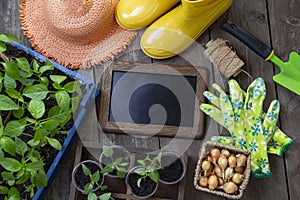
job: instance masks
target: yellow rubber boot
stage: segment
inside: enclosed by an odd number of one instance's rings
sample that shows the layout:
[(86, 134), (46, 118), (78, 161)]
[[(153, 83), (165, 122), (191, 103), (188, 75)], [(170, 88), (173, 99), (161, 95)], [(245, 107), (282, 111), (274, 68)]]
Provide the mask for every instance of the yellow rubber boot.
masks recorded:
[(181, 0), (120, 0), (120, 1), (117, 6), (115, 16), (118, 23), (122, 28), (130, 30), (136, 30), (145, 27), (149, 25), (162, 15), (164, 14), (170, 9), (177, 3)]
[(147, 56), (157, 59), (162, 59), (169, 58), (178, 54), (185, 50), (217, 19), (227, 10), (229, 9), (232, 3), (232, 0), (181, 0), (181, 4), (160, 18), (147, 28), (142, 37), (140, 43), (141, 47)]

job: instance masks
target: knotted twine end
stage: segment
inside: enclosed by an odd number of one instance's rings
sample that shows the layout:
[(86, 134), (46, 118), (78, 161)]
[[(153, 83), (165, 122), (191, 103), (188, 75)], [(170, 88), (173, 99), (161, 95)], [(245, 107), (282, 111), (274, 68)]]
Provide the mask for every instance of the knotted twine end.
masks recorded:
[[(228, 78), (232, 76), (237, 76), (240, 72), (244, 72), (245, 74), (245, 71), (241, 69), (244, 64), (244, 62), (237, 56), (236, 52), (232, 50), (232, 49), (224, 39), (218, 38), (219, 39), (209, 41), (206, 45), (206, 49), (207, 48), (204, 52), (204, 54), (217, 68), (225, 78)], [(252, 77), (250, 74), (246, 72), (246, 73), (251, 79)]]

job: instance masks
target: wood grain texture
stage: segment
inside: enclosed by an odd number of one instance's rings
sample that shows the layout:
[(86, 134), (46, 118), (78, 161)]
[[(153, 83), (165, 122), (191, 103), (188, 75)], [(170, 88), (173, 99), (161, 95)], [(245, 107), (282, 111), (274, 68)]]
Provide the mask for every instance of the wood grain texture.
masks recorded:
[[(299, 122), (300, 120), (300, 97), (280, 85), (276, 85), (277, 87), (278, 98), (281, 104), (280, 119), (282, 130), (291, 137), (295, 139), (295, 141), (285, 155), (287, 179), (286, 179), (288, 186), (290, 199), (298, 199), (300, 195), (300, 174), (296, 172), (300, 169), (299, 155), (300, 149), (300, 138), (299, 134), (300, 126)], [(299, 38), (300, 32), (300, 16), (299, 12), (300, 8), (300, 0), (288, 0), (284, 2), (276, 1), (267, 1), (270, 14), (271, 12), (270, 19), (272, 46), (278, 57), (285, 61), (288, 61), (290, 52), (293, 51), (300, 53), (300, 42)], [(279, 73), (279, 69), (275, 67), (277, 73)], [(300, 62), (297, 68), (300, 69)]]
[[(263, 60), (239, 41), (220, 29), (220, 25), (229, 18), (275, 49), (277, 55), (287, 61), (290, 50), (300, 52), (300, 18), (299, 14), (300, 6), (300, 0), (273, 1), (269, 0), (258, 0), (254, 1), (240, 0), (233, 2), (232, 8), (219, 19), (189, 48), (178, 56), (163, 60), (157, 60), (147, 57), (140, 48), (139, 42), (144, 30), (138, 31), (138, 36), (127, 49), (116, 57), (116, 61), (186, 65), (194, 66), (203, 73), (207, 74), (206, 82), (210, 91), (211, 84), (215, 82), (227, 89), (227, 80), (223, 78), (219, 71), (203, 56), (204, 46), (209, 40), (219, 37), (228, 40), (245, 63), (244, 69), (254, 77), (263, 77), (267, 86), (267, 98), (265, 102), (265, 110), (273, 99), (279, 98), (281, 104), (280, 119), (280, 128), (296, 140), (284, 155), (284, 159), (277, 156), (270, 156), (272, 176), (266, 179), (257, 179), (251, 178), (243, 199), (298, 199), (300, 195), (299, 175), (298, 170), (300, 166), (299, 156), (300, 148), (299, 124), (300, 118), (300, 97), (280, 86), (274, 83), (272, 79), (273, 75), (279, 72), (278, 68)], [(207, 117), (205, 134), (204, 140), (195, 141), (186, 139), (154, 137), (140, 138), (124, 134), (104, 133), (97, 121), (97, 108), (92, 106), (80, 133), (87, 142), (95, 139), (99, 143), (117, 144), (142, 149), (153, 148), (172, 149), (182, 151), (186, 150), (190, 156), (186, 177), (185, 195), (184, 199), (190, 200), (203, 199), (225, 199), (220, 197), (195, 190), (193, 183), (194, 172), (198, 156), (199, 149), (205, 140), (209, 140), (211, 136), (221, 134), (228, 134), (228, 132)], [(0, 4), (0, 32), (11, 33), (19, 37), (26, 46), (30, 46), (28, 40), (23, 35), (19, 22), (19, 0), (2, 0)], [(75, 154), (73, 150), (67, 157), (48, 192), (47, 199), (62, 200), (69, 198), (70, 174)], [(94, 68), (87, 70), (79, 70), (80, 73), (91, 78), (98, 84), (103, 71), (103, 65), (99, 65)], [(251, 81), (245, 74), (240, 74), (236, 78), (245, 90)]]

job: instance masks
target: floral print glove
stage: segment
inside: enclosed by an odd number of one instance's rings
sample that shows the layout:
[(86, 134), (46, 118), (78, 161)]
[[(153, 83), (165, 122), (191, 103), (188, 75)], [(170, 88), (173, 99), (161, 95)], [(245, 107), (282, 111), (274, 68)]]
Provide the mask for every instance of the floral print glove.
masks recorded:
[[(225, 144), (229, 144), (250, 151), (252, 155), (251, 169), (255, 177), (265, 177), (270, 175), (269, 163), (268, 161), (267, 150), (272, 153), (280, 154), (277, 148), (281, 145), (285, 147), (293, 141), (289, 138), (276, 127), (277, 119), (278, 121), (279, 105), (278, 101), (273, 101), (266, 115), (262, 113), (262, 106), (266, 93), (265, 85), (262, 78), (258, 78), (248, 87), (247, 94), (243, 91), (235, 80), (229, 80), (230, 99), (218, 85), (214, 84), (213, 86), (220, 94), (219, 98), (207, 91), (204, 94), (215, 106), (207, 104), (202, 104), (200, 107), (203, 111), (227, 129), (230, 133), (232, 137), (213, 137), (212, 140)], [(267, 144), (272, 144), (272, 147), (267, 147)], [(244, 103), (244, 97), (246, 98)], [(287, 148), (281, 148), (285, 150)]]

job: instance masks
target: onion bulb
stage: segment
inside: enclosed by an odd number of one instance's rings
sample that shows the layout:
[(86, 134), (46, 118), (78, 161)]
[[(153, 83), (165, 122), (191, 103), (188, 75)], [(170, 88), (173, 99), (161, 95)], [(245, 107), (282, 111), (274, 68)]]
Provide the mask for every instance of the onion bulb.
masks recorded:
[(241, 184), (241, 183), (243, 180), (243, 175), (242, 175), (239, 173), (234, 173), (232, 178), (232, 182), (234, 182), (236, 184)]
[(235, 168), (237, 164), (237, 159), (234, 155), (230, 155), (228, 158), (228, 165), (233, 168)]
[(214, 171), (215, 175), (219, 176), (217, 177), (222, 177), (222, 172), (220, 168), (218, 167), (220, 166), (215, 166)]
[(210, 155), (213, 160), (213, 163), (216, 164), (216, 163), (219, 158), (220, 154), (220, 150), (217, 148), (213, 148), (212, 150), (211, 148)]
[(234, 172), (233, 168), (229, 167), (227, 168), (226, 168), (224, 177), (226, 181), (230, 180), (232, 177), (234, 173)]
[(237, 167), (245, 166), (246, 164), (247, 157), (243, 154), (240, 154), (237, 158)]
[(224, 170), (226, 169), (227, 165), (228, 162), (226, 157), (223, 155), (221, 155), (218, 160), (218, 165), (220, 168), (222, 172), (223, 178), (224, 180)]
[(223, 149), (222, 151), (221, 149), (221, 154), (227, 157), (231, 156), (230, 155), (230, 153), (227, 149)]
[(235, 183), (231, 182), (226, 182), (223, 186), (219, 187), (222, 188), (226, 193), (230, 194), (235, 193), (238, 189), (237, 185)]
[(243, 174), (244, 172), (244, 167), (235, 167), (235, 172), (238, 173)]
[(204, 176), (206, 177), (207, 176), (207, 172), (211, 167), (211, 163), (209, 161), (205, 160), (203, 161), (201, 166), (204, 171)]
[(218, 179), (216, 175), (211, 175), (208, 180), (208, 185), (209, 189), (215, 189), (218, 185)]
[(220, 186), (224, 185), (224, 180), (220, 177), (218, 177), (218, 182)]
[(199, 182), (199, 184), (202, 188), (203, 187), (207, 188), (208, 184), (208, 178), (206, 177), (201, 176)]

